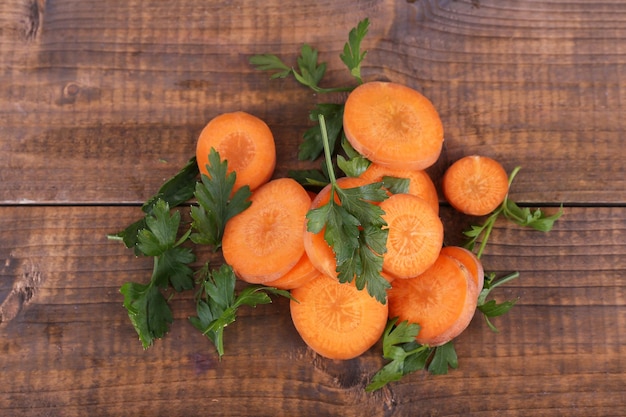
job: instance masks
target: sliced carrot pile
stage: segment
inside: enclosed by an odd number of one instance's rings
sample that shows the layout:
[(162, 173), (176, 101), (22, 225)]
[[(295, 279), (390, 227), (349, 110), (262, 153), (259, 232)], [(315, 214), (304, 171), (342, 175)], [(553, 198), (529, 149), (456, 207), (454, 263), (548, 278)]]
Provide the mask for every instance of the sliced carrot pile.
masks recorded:
[(388, 304), (382, 304), (372, 297), (365, 291), (358, 290), (353, 283), (340, 283), (336, 278), (321, 274), (306, 284), (291, 291), (292, 296), (298, 301), (290, 301), (290, 310), (293, 323), (304, 342), (317, 353), (327, 358), (334, 359), (352, 359), (362, 354), (375, 344), (381, 336), (387, 323), (388, 313)]
[(224, 259), (233, 269), (239, 278), (250, 283), (264, 283), (278, 279), (296, 265), (304, 253), (304, 246), (302, 238), (302, 231), (305, 225), (306, 215), (311, 203), (310, 197), (304, 188), (294, 180), (289, 178), (280, 178), (268, 182), (254, 191), (250, 198), (252, 206), (234, 217), (226, 224), (222, 241), (222, 248)]
[(465, 248), (457, 246), (446, 246), (442, 248), (441, 253), (445, 255), (450, 256), (456, 259), (460, 262), (467, 268), (476, 284), (479, 291), (482, 290), (484, 283), (484, 270), (481, 260), (472, 252)]
[(373, 163), (359, 176), (371, 182), (381, 182), (385, 176), (400, 178), (405, 178), (409, 180), (408, 193), (422, 198), (427, 201), (436, 213), (439, 214), (439, 197), (435, 185), (427, 171), (419, 170), (397, 169), (389, 166), (385, 166)]
[[(305, 224), (304, 237), (304, 248), (311, 262), (319, 271), (331, 276), (336, 276), (336, 260), (334, 251), (328, 244), (324, 238), (325, 228), (318, 233), (312, 233), (307, 230)], [(355, 177), (342, 177), (337, 179), (337, 184), (340, 188), (344, 189), (362, 186), (371, 183), (363, 178)], [(313, 200), (309, 209), (314, 209), (322, 206), (328, 203), (330, 199), (330, 195), (331, 185), (329, 184), (321, 190)], [(335, 201), (339, 203), (339, 198), (335, 195)]]
[(398, 317), (400, 322), (407, 320), (420, 326), (420, 330), (416, 338), (417, 342), (433, 346), (438, 346), (446, 343), (456, 337), (469, 325), (477, 305), (478, 290), (468, 270), (455, 258), (442, 254), (428, 270), (415, 278), (405, 279), (397, 279), (392, 282), (392, 288), (388, 291), (389, 309), (389, 317)]
[(384, 166), (390, 166), (400, 169), (422, 170), (434, 164), (440, 155), (444, 138), (441, 120), (433, 104), (424, 96), (415, 90), (400, 84), (389, 82), (367, 82), (354, 89), (346, 100), (343, 119), (343, 125), (346, 136), (353, 148), (370, 160)]
[(446, 199), (456, 210), (469, 215), (480, 216), (489, 214), (501, 204), (508, 191), (508, 175), (500, 163), (489, 157), (474, 155), (461, 158), (454, 162), (446, 171), (443, 177), (442, 184), (443, 192)]
[(293, 268), (276, 280), (265, 283), (264, 285), (286, 290), (289, 290), (297, 288), (305, 284), (312, 279), (319, 275), (319, 272), (311, 262), (305, 252)]
[(197, 142), (196, 151), (197, 162), (201, 173), (207, 175), (208, 156), (212, 147), (218, 152), (221, 160), (227, 160), (229, 172), (235, 171), (237, 175), (234, 187), (234, 191), (244, 185), (248, 185), (252, 191), (270, 179), (274, 171), (276, 162), (276, 154), (274, 137), (266, 123), (257, 117), (245, 112), (240, 111), (221, 114), (212, 119), (204, 128), (200, 134)]
[(438, 257), (443, 243), (443, 224), (437, 215), (425, 200), (410, 194), (394, 194), (380, 204), (385, 213), (382, 217), (387, 223), (389, 231), (387, 242), (387, 251), (384, 256), (383, 263), (383, 270), (398, 278), (408, 278), (417, 276), (430, 267)]

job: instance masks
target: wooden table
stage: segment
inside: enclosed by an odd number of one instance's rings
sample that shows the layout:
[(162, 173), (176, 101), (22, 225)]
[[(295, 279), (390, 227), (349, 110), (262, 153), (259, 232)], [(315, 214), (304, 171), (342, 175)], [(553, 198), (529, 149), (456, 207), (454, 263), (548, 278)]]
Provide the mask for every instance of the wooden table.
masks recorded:
[[(620, 1), (419, 0), (327, 1), (318, 2), (159, 0), (4, 0), (0, 10), (0, 416), (201, 415), (301, 416), (453, 416), (617, 416), (626, 414), (626, 168), (626, 4)], [(349, 29), (366, 16), (371, 21), (363, 72), (365, 80), (390, 80), (406, 84), (428, 95), (440, 112), (446, 130), (443, 157), (429, 172), (438, 181), (444, 168), (464, 154), (479, 153), (499, 159), (508, 171), (522, 165), (510, 195), (515, 201), (553, 213), (563, 203), (565, 214), (547, 235), (498, 220), (483, 259), (486, 269), (500, 273), (517, 270), (522, 276), (494, 294), (500, 299), (521, 297), (509, 314), (493, 320), (502, 332), (493, 334), (478, 315), (456, 343), (460, 366), (443, 377), (417, 372), (370, 395), (363, 388), (384, 362), (379, 344), (360, 358), (344, 362), (322, 359), (306, 347), (291, 324), (287, 300), (244, 310), (226, 333), (226, 354), (220, 363), (212, 345), (186, 319), (195, 312), (192, 293), (173, 297), (174, 322), (168, 335), (144, 351), (123, 307), (119, 288), (126, 281), (147, 282), (153, 264), (106, 237), (141, 216), (140, 204), (193, 155), (197, 136), (208, 119), (224, 111), (245, 110), (264, 119), (273, 130), (279, 147), (276, 178), (307, 165), (295, 159), (302, 134), (311, 124), (306, 114), (317, 102), (343, 100), (343, 95), (319, 96), (289, 80), (270, 80), (247, 63), (252, 54), (273, 53), (294, 64), (302, 42), (317, 47), (328, 68), (324, 83), (336, 86), (352, 82), (339, 57)], [(461, 241), (461, 230), (475, 220), (454, 213), (443, 201), (441, 211), (449, 239)]]

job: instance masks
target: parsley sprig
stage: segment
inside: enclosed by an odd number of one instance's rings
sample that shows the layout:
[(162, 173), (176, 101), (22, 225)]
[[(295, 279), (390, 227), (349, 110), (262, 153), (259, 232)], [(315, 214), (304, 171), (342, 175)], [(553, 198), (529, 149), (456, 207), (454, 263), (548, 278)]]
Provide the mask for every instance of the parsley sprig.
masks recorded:
[[(380, 182), (369, 184), (359, 187), (345, 189), (339, 188), (332, 166), (332, 160), (327, 137), (324, 117), (320, 116), (320, 124), (324, 143), (325, 159), (331, 183), (330, 199), (327, 204), (311, 210), (307, 214), (307, 230), (313, 233), (318, 233), (325, 229), (324, 238), (333, 249), (336, 259), (339, 282), (351, 282), (355, 280), (356, 287), (361, 290), (367, 287), (368, 293), (382, 303), (386, 303), (386, 290), (391, 287), (381, 274), (388, 233), (385, 222), (382, 217), (384, 213), (381, 208), (372, 202), (381, 202), (388, 197)], [(339, 198), (339, 203), (335, 201), (335, 195)]]
[(208, 263), (199, 271), (201, 276), (200, 289), (196, 296), (196, 303), (197, 315), (189, 318), (192, 325), (213, 342), (220, 358), (224, 355), (224, 329), (236, 320), (238, 309), (243, 306), (255, 307), (260, 304), (267, 304), (272, 302), (269, 293), (291, 298), (290, 292), (270, 287), (255, 285), (248, 285), (236, 295), (236, 276), (230, 265), (224, 264), (217, 270), (210, 270)]
[(177, 239), (177, 235), (181, 219), (180, 212), (176, 211), (171, 216), (169, 204), (163, 200), (157, 199), (154, 204), (151, 214), (145, 218), (146, 227), (139, 231), (137, 237), (137, 249), (145, 255), (154, 257), (154, 265), (151, 279), (148, 284), (129, 282), (122, 285), (120, 291), (124, 296), (124, 306), (144, 348), (150, 347), (155, 339), (160, 338), (167, 332), (172, 321), (172, 314), (162, 291), (171, 285), (177, 292), (193, 288), (193, 272), (189, 264), (195, 261), (195, 256), (190, 249), (181, 246), (189, 235), (190, 229), (181, 238)]

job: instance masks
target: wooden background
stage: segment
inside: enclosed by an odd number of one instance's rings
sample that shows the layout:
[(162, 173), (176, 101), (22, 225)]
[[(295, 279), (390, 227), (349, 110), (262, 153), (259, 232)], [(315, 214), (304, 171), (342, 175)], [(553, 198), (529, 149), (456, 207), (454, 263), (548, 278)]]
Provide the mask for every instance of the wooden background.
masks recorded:
[[(626, 146), (626, 5), (623, 1), (523, 0), (325, 0), (309, 2), (239, 0), (2, 0), (0, 8), (0, 416), (210, 415), (293, 416), (620, 416), (626, 414)], [(507, 169), (522, 165), (511, 194), (514, 200), (552, 212), (563, 202), (566, 213), (549, 235), (498, 222), (483, 260), (488, 271), (520, 271), (521, 277), (496, 293), (499, 299), (521, 297), (511, 313), (494, 321), (502, 333), (494, 335), (478, 316), (456, 343), (461, 367), (442, 377), (416, 373), (371, 395), (362, 389), (383, 362), (379, 345), (358, 359), (342, 362), (326, 360), (309, 351), (293, 329), (285, 300), (245, 311), (226, 333), (226, 354), (220, 363), (211, 344), (186, 321), (194, 311), (191, 294), (172, 299), (175, 321), (168, 335), (144, 352), (122, 306), (119, 288), (126, 281), (147, 282), (152, 264), (105, 237), (138, 218), (140, 204), (192, 156), (199, 131), (213, 115), (242, 108), (261, 117), (271, 126), (279, 146), (277, 177), (298, 166), (296, 154), (302, 133), (308, 127), (307, 112), (317, 101), (342, 100), (344, 96), (318, 97), (291, 80), (273, 81), (247, 64), (250, 54), (275, 53), (292, 63), (304, 41), (320, 49), (320, 58), (328, 63), (326, 85), (343, 85), (351, 79), (338, 57), (350, 28), (367, 16), (371, 21), (363, 73), (365, 80), (382, 79), (405, 83), (426, 94), (439, 109), (446, 132), (445, 153), (431, 172), (437, 179), (449, 163), (465, 154), (480, 153), (499, 159)], [(442, 205), (448, 239), (454, 241), (471, 221)]]

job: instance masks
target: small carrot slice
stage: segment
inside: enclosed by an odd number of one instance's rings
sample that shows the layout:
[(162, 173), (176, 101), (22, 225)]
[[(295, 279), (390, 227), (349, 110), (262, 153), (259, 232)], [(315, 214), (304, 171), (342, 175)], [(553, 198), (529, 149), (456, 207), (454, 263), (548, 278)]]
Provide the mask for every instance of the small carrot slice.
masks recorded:
[(479, 291), (482, 290), (484, 283), (484, 270), (481, 260), (472, 252), (465, 248), (457, 246), (446, 246), (441, 249), (441, 254), (453, 257), (463, 264), (467, 268), (476, 284)]
[(405, 279), (397, 279), (392, 282), (392, 288), (388, 291), (389, 309), (389, 317), (398, 317), (400, 322), (406, 321), (419, 324), (420, 330), (416, 338), (417, 342), (433, 346), (438, 346), (446, 343), (461, 333), (469, 324), (476, 309), (478, 290), (472, 278), (466, 268), (454, 258), (442, 254), (428, 270), (415, 278)]
[[(304, 248), (310, 260), (319, 271), (331, 276), (336, 276), (336, 259), (334, 251), (324, 238), (325, 228), (316, 234), (308, 231), (305, 223), (304, 234)], [(371, 183), (363, 178), (355, 177), (342, 177), (337, 179), (337, 184), (340, 188), (344, 189), (362, 186)], [(309, 209), (314, 209), (322, 206), (328, 203), (330, 199), (330, 195), (331, 185), (329, 184), (322, 189), (313, 200)], [(335, 194), (335, 201), (339, 202), (338, 198)]]
[(365, 291), (359, 291), (353, 283), (340, 283), (336, 278), (321, 274), (306, 284), (291, 291), (292, 296), (296, 299), (290, 301), (290, 310), (293, 323), (304, 342), (313, 350), (326, 358), (343, 360), (355, 358), (365, 352), (379, 340), (386, 325), (388, 314), (388, 305), (379, 302)]
[(291, 269), (285, 274), (277, 279), (277, 280), (265, 283), (265, 285), (281, 289), (288, 290), (298, 288), (317, 276), (319, 272), (310, 261), (306, 253), (304, 253), (301, 258), (292, 269)]
[(428, 202), (437, 215), (439, 212), (439, 199), (437, 191), (433, 181), (429, 174), (425, 171), (421, 170), (416, 170), (398, 169), (373, 163), (359, 176), (371, 182), (377, 182), (382, 181), (385, 176), (400, 178), (405, 178), (409, 180), (408, 194), (415, 195), (422, 198)]
[(385, 213), (382, 217), (387, 223), (389, 232), (387, 240), (387, 251), (384, 255), (383, 264), (383, 270), (393, 275), (397, 278), (408, 278), (417, 276), (430, 267), (438, 257), (443, 243), (443, 225), (440, 219), (427, 202), (420, 198), (410, 194), (394, 194), (380, 204)]
[(444, 173), (442, 184), (443, 192), (446, 199), (455, 209), (465, 214), (477, 216), (487, 215), (497, 208), (503, 201), (508, 191), (508, 176), (501, 164), (492, 158), (476, 155), (470, 155), (462, 158), (454, 162)]
[(250, 283), (263, 283), (275, 280), (289, 271), (301, 258), (304, 253), (302, 234), (307, 212), (311, 202), (309, 195), (301, 185), (291, 178), (280, 178), (268, 182), (253, 192), (250, 198), (251, 204), (249, 208), (229, 220), (225, 228), (222, 241), (222, 250), (225, 261), (231, 266), (239, 278)]
[(402, 169), (423, 170), (435, 163), (440, 155), (444, 138), (442, 122), (433, 104), (425, 96), (411, 88), (397, 83), (376, 81), (362, 84), (350, 93), (345, 103), (343, 122), (344, 131), (348, 140), (354, 149), (370, 160), (381, 165)]
[(228, 168), (229, 172), (235, 171), (237, 175), (233, 189), (234, 191), (247, 184), (252, 191), (270, 179), (275, 169), (276, 159), (275, 141), (272, 132), (264, 121), (246, 112), (239, 111), (221, 114), (209, 121), (200, 134), (196, 146), (196, 159), (201, 173), (208, 175), (206, 166), (211, 148), (215, 149), (220, 155), (220, 159), (228, 161)]

